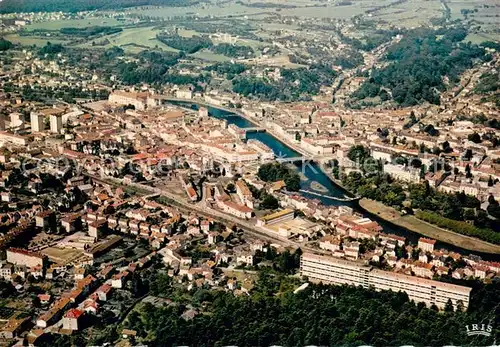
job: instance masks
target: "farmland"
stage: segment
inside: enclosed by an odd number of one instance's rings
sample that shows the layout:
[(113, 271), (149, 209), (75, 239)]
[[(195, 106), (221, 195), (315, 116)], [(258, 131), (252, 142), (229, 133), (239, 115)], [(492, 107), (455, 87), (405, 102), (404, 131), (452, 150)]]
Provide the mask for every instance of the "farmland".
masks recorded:
[[(355, 18), (363, 18), (387, 27), (395, 26), (409, 28), (430, 24), (445, 17), (445, 9), (439, 0), (358, 0), (321, 3), (309, 0), (295, 0), (284, 3), (277, 0), (247, 0), (222, 2), (210, 1), (186, 7), (171, 7), (145, 6), (114, 11), (100, 11), (87, 15), (59, 17), (54, 20), (45, 16), (27, 25), (18, 33), (9, 33), (6, 37), (15, 44), (43, 46), (48, 41), (81, 48), (98, 47), (102, 48), (121, 47), (128, 53), (136, 53), (148, 49), (158, 49), (164, 51), (178, 51), (157, 39), (157, 35), (165, 30), (172, 31), (183, 37), (200, 36), (209, 36), (215, 45), (228, 42), (232, 44), (250, 47), (256, 51), (256, 57), (260, 57), (260, 51), (277, 38), (289, 35), (302, 35), (301, 20), (290, 20), (285, 18), (301, 18), (306, 21), (315, 18), (319, 19), (315, 23), (320, 23), (335, 20), (343, 21)], [(470, 24), (471, 29), (466, 41), (477, 43), (487, 40), (498, 40), (497, 19), (492, 12), (493, 3), (489, 0), (446, 2), (450, 10), (449, 20), (461, 20)], [(121, 28), (123, 32), (98, 35), (84, 40), (62, 34), (60, 30), (64, 28), (72, 28), (87, 29), (100, 27)], [(227, 56), (216, 54), (210, 49), (205, 49), (194, 56), (209, 61), (228, 61)], [(363, 30), (349, 33), (354, 37), (363, 36)], [(319, 33), (312, 33), (313, 38)]]
[[(107, 38), (109, 42), (101, 47), (108, 48), (115, 46), (121, 47), (127, 51), (137, 49), (141, 50), (153, 48), (157, 48), (166, 51), (177, 51), (177, 50), (166, 45), (157, 40), (156, 35), (160, 31), (152, 27), (141, 27), (137, 28), (126, 28), (121, 33), (108, 36)], [(88, 47), (92, 44), (88, 42), (78, 46), (81, 47)]]
[(37, 22), (27, 26), (26, 29), (28, 31), (43, 30), (59, 30), (62, 28), (72, 27), (73, 28), (83, 28), (93, 26), (119, 26), (125, 24), (113, 18), (86, 18), (84, 19), (70, 19), (50, 21)]

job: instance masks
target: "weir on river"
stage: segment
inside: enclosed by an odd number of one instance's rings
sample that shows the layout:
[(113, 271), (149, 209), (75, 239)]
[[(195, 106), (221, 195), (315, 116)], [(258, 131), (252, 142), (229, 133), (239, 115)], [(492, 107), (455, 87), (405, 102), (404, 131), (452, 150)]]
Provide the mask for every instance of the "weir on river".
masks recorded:
[(341, 198), (323, 194), (316, 192), (308, 190), (302, 189), (298, 190), (302, 193), (305, 193), (321, 197), (338, 201), (343, 202), (349, 202), (358, 200), (362, 199), (359, 197), (352, 197), (354, 198), (347, 197)]
[[(362, 211), (358, 203), (359, 198), (352, 198), (346, 199), (346, 191), (333, 182), (320, 168), (317, 163), (312, 161), (302, 162), (294, 162), (295, 167), (300, 170), (307, 180), (302, 181), (300, 192), (302, 196), (311, 199), (318, 199), (326, 206), (347, 206), (352, 207), (355, 211), (367, 214)], [(276, 158), (298, 158), (304, 156), (288, 146), (278, 139), (267, 132), (250, 132), (246, 134), (246, 139), (254, 139), (263, 143), (273, 150)], [(226, 120), (229, 124), (233, 124), (242, 129), (259, 127), (260, 126), (237, 114), (233, 113), (226, 109), (222, 109), (204, 104), (203, 106), (207, 108), (210, 116), (220, 119)], [(383, 228), (385, 233), (390, 233), (405, 237), (411, 242), (415, 244), (422, 235), (420, 235), (402, 227), (395, 225), (382, 219), (376, 215), (370, 214), (369, 217), (379, 223)], [(485, 259), (494, 259), (495, 255), (484, 253), (470, 251), (441, 241), (436, 241), (436, 248), (443, 248), (463, 254), (467, 255), (471, 253), (479, 255)], [(182, 107), (198, 110), (200, 106), (194, 101), (190, 102), (182, 101), (168, 100), (169, 103)], [(311, 182), (316, 182), (327, 189), (329, 193), (323, 194), (312, 191)]]

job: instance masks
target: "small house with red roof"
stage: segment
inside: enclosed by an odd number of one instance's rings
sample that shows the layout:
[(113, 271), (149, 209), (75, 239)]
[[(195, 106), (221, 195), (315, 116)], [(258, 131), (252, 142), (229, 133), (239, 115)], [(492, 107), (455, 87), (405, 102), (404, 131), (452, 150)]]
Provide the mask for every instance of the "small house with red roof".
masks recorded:
[(78, 309), (73, 308), (67, 311), (63, 318), (63, 329), (75, 331), (80, 329), (81, 327), (81, 323), (83, 316), (84, 312)]

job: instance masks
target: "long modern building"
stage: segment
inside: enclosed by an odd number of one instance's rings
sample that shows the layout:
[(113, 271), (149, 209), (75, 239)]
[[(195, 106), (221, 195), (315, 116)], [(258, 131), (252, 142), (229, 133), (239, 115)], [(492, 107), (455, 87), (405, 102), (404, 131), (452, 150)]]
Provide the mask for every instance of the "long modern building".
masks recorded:
[(269, 215), (264, 216), (258, 219), (256, 224), (259, 226), (271, 225), (287, 221), (294, 219), (294, 210), (290, 209), (286, 209), (279, 211)]
[(24, 265), (28, 267), (44, 266), (46, 258), (45, 256), (37, 252), (34, 252), (23, 249), (15, 248), (9, 248), (6, 252), (7, 258), (7, 262), (12, 264), (19, 265)]
[(471, 288), (427, 279), (393, 272), (384, 271), (356, 262), (308, 253), (304, 253), (301, 258), (301, 262), (300, 267), (301, 275), (306, 277), (312, 282), (320, 282), (339, 285), (345, 284), (349, 285), (360, 286), (367, 288), (371, 287), (377, 290), (384, 290), (401, 291), (406, 292), (410, 299), (419, 302), (423, 302), (429, 306), (434, 304), (440, 309), (444, 308), (448, 300), (451, 300), (455, 308), (460, 300), (464, 308), (468, 308)]

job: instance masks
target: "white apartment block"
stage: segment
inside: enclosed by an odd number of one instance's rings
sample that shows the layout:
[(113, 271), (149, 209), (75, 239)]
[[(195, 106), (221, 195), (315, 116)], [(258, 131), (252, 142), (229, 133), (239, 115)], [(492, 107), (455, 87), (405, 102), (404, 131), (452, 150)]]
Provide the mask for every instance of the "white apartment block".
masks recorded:
[(192, 91), (190, 90), (177, 90), (176, 93), (176, 98), (183, 99), (192, 99), (193, 95)]
[(455, 308), (460, 300), (464, 308), (468, 307), (471, 288), (446, 283), (393, 272), (384, 271), (356, 262), (330, 257), (316, 255), (309, 253), (304, 253), (301, 258), (300, 270), (301, 276), (305, 276), (312, 282), (320, 282), (341, 285), (345, 284), (349, 285), (360, 286), (367, 288), (371, 287), (377, 290), (383, 290), (402, 291), (406, 293), (410, 299), (419, 302), (423, 302), (428, 306), (435, 304), (438, 308), (443, 309), (450, 298)]
[(50, 131), (53, 133), (61, 134), (63, 126), (62, 121), (62, 116), (58, 115), (50, 115)]
[(333, 145), (324, 140), (323, 140), (302, 139), (300, 143), (300, 146), (307, 151), (312, 154), (324, 155), (329, 154), (333, 154)]
[(44, 115), (33, 112), (30, 115), (31, 128), (32, 132), (41, 132), (45, 130)]
[(433, 252), (436, 241), (431, 239), (423, 238), (423, 237), (418, 239), (418, 248), (425, 252)]
[(238, 180), (236, 183), (236, 191), (237, 195), (242, 203), (244, 204), (248, 207), (252, 209), (254, 208), (253, 199), (252, 193), (251, 192), (246, 184), (243, 180)]
[(7, 262), (12, 264), (19, 265), (23, 265), (29, 267), (44, 266), (44, 256), (39, 253), (17, 248), (8, 248), (6, 254), (7, 258)]
[(147, 98), (147, 93), (137, 93), (121, 91), (115, 91), (109, 95), (108, 102), (112, 104), (123, 105), (133, 105), (136, 110), (145, 110), (146, 106)]
[(420, 170), (418, 169), (410, 168), (399, 165), (388, 164), (384, 165), (384, 171), (396, 180), (413, 183), (420, 183)]
[(10, 114), (10, 127), (13, 128), (20, 128), (20, 129), (24, 128), (24, 122), (22, 114), (15, 112)]
[(392, 154), (393, 152), (391, 150), (382, 148), (372, 148), (371, 153), (373, 158), (377, 160), (381, 160), (389, 162), (391, 162), (392, 158)]
[(2, 145), (6, 142), (15, 144), (21, 146), (26, 146), (27, 144), (27, 140), (25, 137), (18, 135), (5, 132), (0, 132), (0, 145)]

